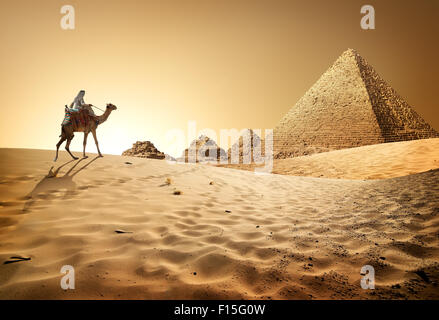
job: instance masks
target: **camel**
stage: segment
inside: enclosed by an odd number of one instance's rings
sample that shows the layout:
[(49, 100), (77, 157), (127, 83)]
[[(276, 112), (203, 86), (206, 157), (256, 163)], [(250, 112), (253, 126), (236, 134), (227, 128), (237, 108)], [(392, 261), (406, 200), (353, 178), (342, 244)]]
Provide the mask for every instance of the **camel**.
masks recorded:
[[(74, 132), (84, 132), (83, 149), (83, 158), (87, 158), (85, 152), (87, 140), (87, 137), (90, 132), (93, 134), (94, 139), (97, 149), (99, 157), (103, 157), (100, 151), (98, 142), (96, 134), (96, 130), (99, 125), (106, 121), (112, 111), (118, 108), (114, 105), (110, 103), (107, 104), (105, 112), (99, 116), (95, 116), (91, 108), (91, 105), (83, 105), (82, 109), (78, 112), (71, 114), (73, 120), (68, 123), (62, 125), (62, 131), (60, 136), (61, 138), (56, 146), (56, 155), (54, 161), (57, 161), (58, 157), (58, 151), (61, 144), (66, 140), (67, 140), (65, 148), (74, 160), (79, 159), (76, 157), (70, 152), (69, 147), (72, 140), (74, 136)], [(81, 117), (82, 121), (74, 121), (74, 117)]]

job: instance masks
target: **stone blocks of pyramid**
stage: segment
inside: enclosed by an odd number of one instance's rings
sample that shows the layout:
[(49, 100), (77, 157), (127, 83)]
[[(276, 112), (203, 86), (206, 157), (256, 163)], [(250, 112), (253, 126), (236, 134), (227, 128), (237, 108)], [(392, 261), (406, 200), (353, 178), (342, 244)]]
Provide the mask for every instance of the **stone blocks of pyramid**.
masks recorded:
[(283, 158), (304, 155), (312, 153), (389, 142), (439, 137), (438, 133), (411, 108), (374, 70), (355, 50), (347, 49), (336, 61), (320, 78), (282, 119), (274, 129), (274, 158)]

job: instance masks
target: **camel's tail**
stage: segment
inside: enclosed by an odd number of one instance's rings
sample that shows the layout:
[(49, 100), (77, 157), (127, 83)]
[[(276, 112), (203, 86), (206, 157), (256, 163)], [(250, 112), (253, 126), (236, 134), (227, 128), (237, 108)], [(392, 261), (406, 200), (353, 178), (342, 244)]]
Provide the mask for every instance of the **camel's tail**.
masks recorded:
[(65, 135), (65, 130), (63, 124), (61, 127), (61, 134), (58, 136), (61, 137), (64, 135)]
[(71, 133), (67, 131), (66, 130), (65, 126), (63, 124), (61, 127), (61, 135), (60, 133), (59, 137), (65, 137), (67, 139), (73, 139), (74, 136), (73, 133)]

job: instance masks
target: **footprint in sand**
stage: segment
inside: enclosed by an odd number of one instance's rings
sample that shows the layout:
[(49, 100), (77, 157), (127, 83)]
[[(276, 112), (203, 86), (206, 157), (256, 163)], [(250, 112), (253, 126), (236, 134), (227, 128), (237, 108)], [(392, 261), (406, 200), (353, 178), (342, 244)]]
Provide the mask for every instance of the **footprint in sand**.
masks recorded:
[(4, 264), (9, 264), (17, 262), (26, 261), (28, 261), (32, 259), (29, 257), (25, 258), (27, 257), (13, 256), (8, 259), (10, 260), (5, 261)]
[(128, 233), (134, 233), (130, 231), (118, 230), (120, 229), (116, 230), (115, 229), (115, 233), (121, 234)]

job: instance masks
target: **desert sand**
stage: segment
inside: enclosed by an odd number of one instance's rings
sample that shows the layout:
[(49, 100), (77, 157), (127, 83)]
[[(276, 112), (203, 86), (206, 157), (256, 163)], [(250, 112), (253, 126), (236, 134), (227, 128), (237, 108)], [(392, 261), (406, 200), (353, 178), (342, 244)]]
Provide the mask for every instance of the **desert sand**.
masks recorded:
[[(372, 145), (326, 152), (305, 156), (290, 158), (273, 160), (273, 173), (287, 175), (320, 177), (344, 179), (384, 179), (398, 177), (426, 171), (439, 168), (439, 138), (415, 140)], [(261, 164), (236, 164), (220, 165), (218, 166), (253, 171), (255, 167), (261, 167)]]
[[(392, 167), (384, 163), (374, 165), (374, 156), (381, 159), (392, 152), (373, 145), (370, 160), (352, 164), (350, 159), (362, 159), (360, 148), (347, 155), (327, 153), (323, 165), (344, 166), (343, 170), (330, 170), (328, 175), (339, 179), (278, 175), (257, 175), (253, 172), (198, 164), (173, 164), (160, 160), (108, 155), (73, 161), (63, 151), (56, 165), (52, 162), (54, 151), (22, 149), (0, 149), (0, 299), (178, 299), (242, 298), (250, 299), (439, 299), (439, 169), (407, 175), (408, 173), (431, 169), (431, 155), (437, 155), (437, 139), (433, 145), (419, 148), (412, 154)], [(376, 290), (362, 290), (360, 284), (360, 268), (368, 264), (376, 269)], [(60, 286), (62, 265), (72, 265), (75, 269), (76, 281), (74, 290), (63, 290)], [(285, 166), (300, 163), (305, 171), (319, 174), (318, 160), (323, 154), (309, 157), (310, 161), (297, 159), (285, 160)], [(394, 175), (388, 171), (401, 172), (406, 176), (376, 180), (350, 180), (346, 178), (384, 178)], [(383, 148), (397, 148), (398, 144), (385, 144)], [(14, 256), (31, 259), (17, 261)], [(422, 163), (415, 169), (418, 159)]]

